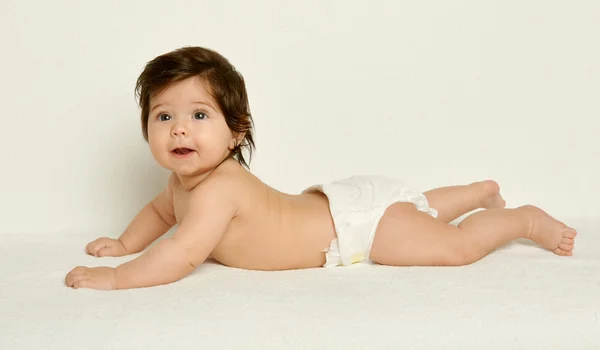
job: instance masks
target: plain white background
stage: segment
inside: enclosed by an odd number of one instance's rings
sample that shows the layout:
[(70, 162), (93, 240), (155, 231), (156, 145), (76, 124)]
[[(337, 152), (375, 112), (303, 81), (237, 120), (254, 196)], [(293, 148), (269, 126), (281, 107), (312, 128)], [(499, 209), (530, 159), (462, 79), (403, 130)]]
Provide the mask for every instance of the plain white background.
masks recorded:
[(0, 11), (1, 64), (0, 183), (0, 233), (56, 232), (66, 230), (93, 230), (116, 238), (140, 208), (164, 186), (167, 174), (153, 160), (141, 135), (138, 111), (133, 92), (135, 81), (147, 61), (162, 53), (191, 44), (218, 50), (245, 76), (256, 128), (257, 150), (250, 169), (265, 182), (282, 191), (296, 193), (311, 185), (355, 174), (382, 174), (400, 179), (422, 190), (490, 178), (499, 182), (510, 207), (528, 203), (538, 205), (563, 220), (594, 220), (600, 210), (600, 143), (598, 139), (600, 110), (600, 50), (597, 43), (600, 30), (600, 3), (596, 1), (247, 1), (106, 1), (98, 2), (1, 0)]

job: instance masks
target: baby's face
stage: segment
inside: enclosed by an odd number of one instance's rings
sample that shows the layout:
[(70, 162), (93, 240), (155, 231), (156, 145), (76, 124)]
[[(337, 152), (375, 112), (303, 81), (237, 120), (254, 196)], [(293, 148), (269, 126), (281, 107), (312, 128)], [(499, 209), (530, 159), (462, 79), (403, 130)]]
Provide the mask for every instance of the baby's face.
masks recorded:
[(231, 150), (235, 147), (235, 139), (215, 101), (205, 88), (202, 80), (196, 76), (171, 85), (151, 100), (148, 122), (148, 140), (153, 156), (160, 165), (180, 175), (188, 176), (193, 175), (200, 175), (212, 170), (226, 158)]

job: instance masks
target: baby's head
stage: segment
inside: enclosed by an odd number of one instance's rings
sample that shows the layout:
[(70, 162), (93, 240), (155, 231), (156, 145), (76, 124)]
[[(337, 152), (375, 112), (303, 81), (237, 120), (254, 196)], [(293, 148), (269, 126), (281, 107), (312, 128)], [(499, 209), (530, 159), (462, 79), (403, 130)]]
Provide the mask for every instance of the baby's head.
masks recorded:
[(252, 128), (253, 122), (250, 111), (244, 79), (226, 59), (215, 51), (199, 47), (184, 47), (159, 56), (147, 63), (137, 80), (135, 91), (141, 108), (141, 120), (143, 137), (149, 144), (154, 158), (164, 167), (180, 174), (190, 175), (211, 170), (228, 157), (233, 157), (242, 165), (248, 168), (250, 159), (246, 162), (242, 153), (245, 148), (251, 157), (254, 144)]

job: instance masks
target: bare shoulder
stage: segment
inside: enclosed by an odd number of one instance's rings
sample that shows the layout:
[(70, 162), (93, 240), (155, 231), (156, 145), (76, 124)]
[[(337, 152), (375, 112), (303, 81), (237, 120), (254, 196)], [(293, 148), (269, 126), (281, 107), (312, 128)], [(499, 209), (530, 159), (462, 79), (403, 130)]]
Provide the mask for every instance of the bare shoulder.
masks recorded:
[(236, 213), (240, 206), (242, 195), (247, 188), (248, 182), (244, 173), (246, 171), (238, 168), (235, 164), (223, 164), (223, 165), (217, 169), (204, 180), (197, 185), (190, 193), (190, 201), (197, 202), (209, 202), (214, 205), (218, 204), (222, 209), (226, 209), (221, 206), (225, 206)]

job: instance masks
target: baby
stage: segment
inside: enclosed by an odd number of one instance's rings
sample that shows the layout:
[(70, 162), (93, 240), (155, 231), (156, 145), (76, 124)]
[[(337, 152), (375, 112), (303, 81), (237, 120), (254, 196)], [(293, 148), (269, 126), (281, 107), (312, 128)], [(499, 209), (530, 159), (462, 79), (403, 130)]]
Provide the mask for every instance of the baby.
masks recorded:
[[(244, 80), (231, 64), (218, 53), (201, 47), (186, 47), (162, 55), (147, 63), (135, 85), (141, 111), (142, 132), (156, 161), (171, 172), (166, 188), (141, 210), (118, 239), (100, 237), (86, 246), (87, 253), (97, 257), (126, 255), (140, 252), (177, 224), (177, 228), (172, 238), (165, 238), (136, 258), (117, 267), (76, 267), (66, 275), (66, 285), (73, 288), (122, 289), (156, 286), (180, 280), (209, 258), (230, 267), (260, 270), (280, 270), (353, 265), (357, 262), (398, 266), (458, 266), (474, 263), (501, 246), (520, 238), (527, 238), (558, 255), (571, 257), (577, 232), (538, 208), (530, 205), (507, 209), (496, 182), (489, 180), (464, 185), (439, 188), (422, 193), (397, 180), (379, 176), (354, 176), (310, 187), (296, 195), (283, 193), (266, 185), (250, 172), (242, 151), (252, 152), (254, 145), (251, 117)], [(482, 208), (464, 219), (457, 227), (449, 223), (464, 214)]]

